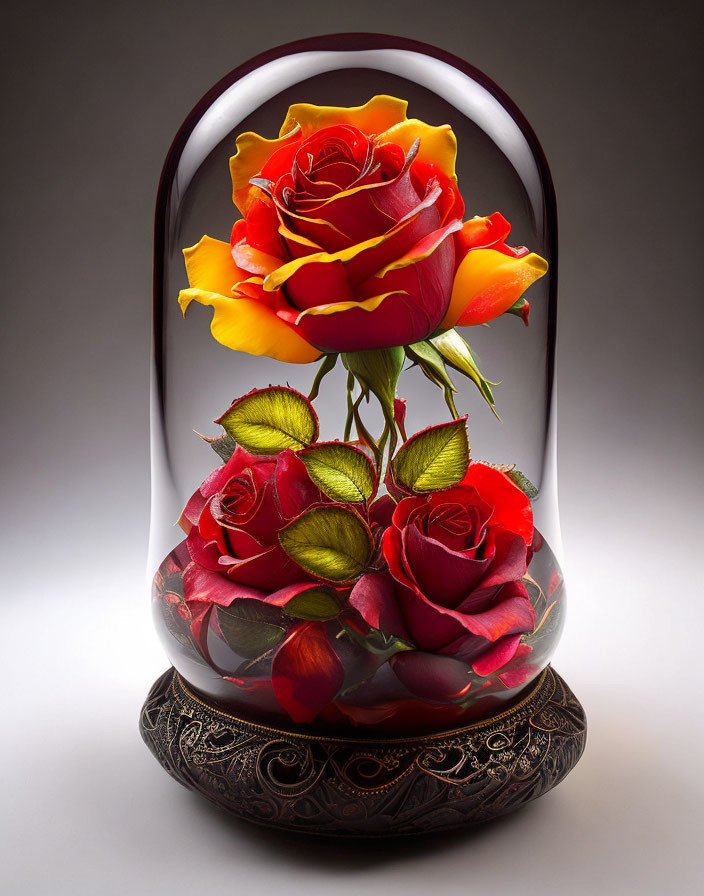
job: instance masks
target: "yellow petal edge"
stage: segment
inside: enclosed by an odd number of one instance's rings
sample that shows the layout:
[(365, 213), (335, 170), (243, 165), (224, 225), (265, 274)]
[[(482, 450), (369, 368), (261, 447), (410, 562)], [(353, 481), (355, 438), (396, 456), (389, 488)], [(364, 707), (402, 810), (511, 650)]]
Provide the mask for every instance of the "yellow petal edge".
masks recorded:
[(268, 305), (255, 299), (232, 296), (232, 288), (249, 276), (239, 269), (232, 258), (229, 244), (206, 236), (194, 246), (183, 251), (190, 288), (180, 291), (178, 300), (184, 316), (192, 301), (214, 308), (210, 331), (216, 340), (229, 348), (255, 355), (267, 355), (278, 360), (294, 363), (307, 363), (315, 360), (322, 354), (310, 345), (288, 325), (278, 317)]
[(280, 131), (280, 138), (288, 135), (295, 130), (296, 126), (300, 126), (303, 138), (306, 138), (320, 129), (339, 124), (349, 124), (368, 134), (379, 134), (406, 119), (407, 101), (388, 95), (376, 95), (362, 106), (350, 107), (320, 106), (304, 103), (299, 103), (291, 105)]

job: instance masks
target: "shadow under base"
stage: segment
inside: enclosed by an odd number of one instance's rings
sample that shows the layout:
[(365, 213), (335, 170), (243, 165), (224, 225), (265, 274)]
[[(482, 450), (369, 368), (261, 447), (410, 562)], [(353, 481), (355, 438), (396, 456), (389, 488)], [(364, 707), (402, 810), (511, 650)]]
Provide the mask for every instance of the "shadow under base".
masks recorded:
[(153, 686), (141, 712), (140, 731), (150, 750), (173, 778), (241, 819), (280, 829), (322, 835), (353, 836), (395, 836), (427, 833), (483, 823), (515, 809), (549, 791), (571, 771), (582, 754), (586, 739), (586, 719), (581, 705), (559, 675), (549, 666), (518, 703), (506, 710), (458, 729), (415, 737), (349, 738), (275, 728), (238, 718), (195, 695), (172, 667)]

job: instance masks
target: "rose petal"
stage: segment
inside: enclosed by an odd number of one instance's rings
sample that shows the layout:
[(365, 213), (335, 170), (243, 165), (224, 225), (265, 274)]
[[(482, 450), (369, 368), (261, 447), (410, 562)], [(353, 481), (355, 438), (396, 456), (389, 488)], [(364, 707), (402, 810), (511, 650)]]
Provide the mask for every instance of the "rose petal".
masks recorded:
[(466, 617), (453, 611), (436, 605), (427, 600), (417, 587), (402, 581), (396, 570), (391, 569), (399, 585), (398, 598), (405, 624), (410, 636), (410, 640), (421, 649), (434, 652), (455, 641), (467, 632)]
[(422, 592), (430, 601), (445, 607), (454, 608), (471, 593), (472, 589), (482, 580), (491, 564), (491, 558), (477, 559), (465, 556), (461, 552), (449, 550), (446, 546), (436, 540), (423, 535), (412, 523), (403, 530), (403, 540), (406, 565)]
[(506, 474), (481, 463), (470, 463), (462, 484), (474, 487), (483, 500), (495, 508), (490, 521), (491, 526), (500, 526), (521, 535), (527, 545), (531, 544), (534, 530), (532, 509), (529, 499)]
[(355, 301), (355, 296), (349, 285), (342, 261), (331, 263), (313, 263), (302, 266), (287, 282), (286, 290), (287, 298), (298, 310), (313, 309), (317, 306), (333, 303)]
[(547, 262), (535, 253), (530, 253), (520, 256), (507, 254), (494, 248), (472, 249), (462, 260), (456, 272), (450, 303), (442, 323), (443, 327), (478, 325), (490, 321), (507, 311), (523, 294), (533, 282), (545, 274), (548, 268)]
[[(406, 586), (398, 590), (399, 604), (412, 641), (424, 650), (435, 651), (451, 644), (468, 632), (493, 641), (506, 634), (531, 632), (535, 623), (534, 612), (526, 593), (517, 593), (516, 588), (521, 583), (509, 583), (500, 591), (496, 605), (477, 613), (467, 613), (438, 605), (428, 600), (406, 573), (394, 553), (400, 550), (398, 544), (391, 548), (393, 542), (400, 542), (400, 535), (395, 529), (388, 529), (383, 538), (384, 554), (389, 558), (389, 569), (399, 585)], [(498, 597), (490, 591), (482, 593), (473, 592), (467, 602), (476, 601), (478, 597)], [(508, 596), (503, 600), (502, 593)]]
[(273, 140), (266, 139), (253, 132), (248, 132), (238, 135), (236, 142), (236, 153), (229, 162), (233, 188), (233, 201), (241, 213), (245, 215), (250, 202), (256, 195), (256, 188), (250, 185), (250, 179), (261, 172), (265, 165), (276, 151), (289, 144), (300, 140), (300, 134), (295, 132), (295, 124), (293, 128), (289, 128), (285, 135)]
[(495, 529), (491, 528), (487, 536), (487, 542), (493, 545), (491, 564), (482, 579), (477, 583), (476, 588), (487, 589), (507, 583), (519, 580), (525, 574), (527, 567), (527, 549), (523, 538), (519, 535), (505, 529)]
[(207, 540), (203, 538), (198, 529), (194, 527), (189, 534), (186, 541), (190, 557), (200, 565), (210, 570), (216, 571), (222, 571), (219, 561), (222, 551), (220, 547), (214, 539)]
[(231, 581), (224, 575), (204, 568), (195, 562), (191, 562), (184, 571), (183, 578), (184, 598), (192, 614), (191, 631), (204, 654), (207, 658), (207, 628), (208, 618), (213, 605), (228, 606), (236, 599), (241, 598), (263, 599), (264, 593), (257, 589), (247, 587)]
[[(422, 199), (424, 194), (419, 195), (414, 185), (408, 168), (404, 168), (400, 174), (392, 180), (358, 186), (339, 192), (323, 202), (312, 205), (306, 209), (306, 213), (330, 223), (340, 231), (345, 233), (352, 242), (361, 242), (373, 236), (386, 233), (401, 220), (414, 213)], [(434, 203), (441, 194), (441, 190), (437, 189), (430, 203)], [(436, 218), (439, 223), (439, 213)]]
[(498, 212), (489, 216), (472, 218), (464, 222), (462, 230), (457, 233), (455, 237), (458, 250), (458, 258), (463, 258), (470, 249), (487, 248), (504, 241), (509, 234), (511, 228), (509, 222)]
[(284, 257), (283, 243), (278, 232), (279, 220), (274, 204), (267, 195), (263, 193), (252, 201), (247, 212), (245, 237), (248, 244), (254, 249), (258, 250), (271, 257), (280, 258)]
[(453, 658), (417, 651), (405, 651), (392, 656), (389, 663), (400, 680), (411, 692), (425, 700), (440, 702), (457, 700), (466, 695), (472, 685), (471, 670), (467, 664)]
[(230, 244), (204, 236), (197, 244), (183, 251), (186, 269), (190, 287), (194, 289), (221, 294), (226, 296), (230, 295), (233, 287), (238, 282), (247, 278), (249, 274), (237, 266), (232, 256)]
[(457, 151), (457, 142), (454, 133), (449, 125), (433, 126), (416, 119), (410, 119), (395, 125), (379, 135), (379, 142), (388, 142), (397, 144), (407, 151), (417, 139), (421, 139), (418, 155), (420, 161), (432, 162), (448, 177), (455, 178), (455, 166)]
[(466, 629), (493, 642), (506, 635), (513, 634), (522, 634), (532, 631), (535, 624), (534, 612), (529, 600), (520, 596), (515, 596), (501, 601), (491, 608), (481, 613), (464, 616), (457, 614), (462, 619)]
[(339, 124), (350, 124), (366, 134), (380, 134), (406, 118), (407, 101), (386, 95), (376, 95), (362, 106), (348, 107), (318, 106), (305, 103), (299, 103), (291, 105), (280, 131), (281, 136), (291, 134), (298, 125), (304, 138), (323, 128)]
[(229, 348), (255, 355), (266, 355), (275, 359), (292, 363), (308, 363), (320, 357), (321, 352), (312, 346), (263, 302), (249, 299), (223, 295), (197, 289), (188, 289), (180, 291), (179, 300), (184, 315), (192, 301), (214, 308), (210, 331), (216, 340)]
[(304, 622), (293, 626), (286, 638), (277, 651), (272, 664), (272, 684), (277, 700), (294, 722), (312, 722), (320, 711), (334, 699), (341, 687), (344, 679), (344, 669), (330, 643), (324, 624), (316, 622)]
[(531, 655), (533, 651), (532, 647), (526, 644), (519, 644), (518, 648), (513, 658), (507, 666), (503, 667), (501, 673), (497, 677), (506, 688), (513, 688), (518, 687), (526, 682), (533, 675), (540, 669), (536, 663), (527, 663), (527, 657)]
[(510, 661), (515, 655), (519, 645), (521, 636), (520, 634), (513, 634), (501, 638), (494, 643), (484, 652), (472, 661), (472, 669), (479, 675), (483, 677), (490, 675), (498, 669)]
[(265, 550), (259, 554), (242, 559), (226, 556), (220, 557), (220, 564), (230, 579), (245, 585), (261, 589), (269, 593), (299, 581), (304, 575), (301, 571), (288, 557), (280, 546), (276, 545)]
[(321, 252), (295, 258), (267, 276), (263, 285), (265, 291), (271, 292), (277, 290), (298, 273), (302, 267), (311, 264), (334, 264), (340, 262), (344, 265), (349, 284), (361, 283), (389, 262), (396, 260), (411, 250), (430, 232), (435, 232), (439, 216), (433, 206), (439, 195), (439, 189), (428, 192), (412, 211), (386, 232), (334, 252)]
[(238, 266), (250, 274), (266, 277), (270, 273), (278, 268), (284, 261), (280, 258), (267, 254), (244, 241), (232, 245), (231, 250), (232, 256)]
[[(427, 318), (409, 306), (409, 297), (402, 293), (390, 292), (358, 302), (349, 302), (319, 307), (296, 315), (296, 327), (306, 338), (326, 352), (341, 352), (390, 347), (420, 340), (427, 334)], [(287, 311), (279, 311), (280, 315), (289, 321), (294, 315)]]
[(370, 525), (378, 525), (385, 529), (391, 524), (393, 514), (396, 507), (396, 503), (390, 495), (386, 494), (376, 499), (369, 508), (368, 516)]
[(275, 490), (280, 512), (285, 520), (290, 520), (298, 516), (307, 508), (313, 504), (321, 503), (327, 500), (310, 478), (304, 463), (292, 450), (285, 450), (278, 455), (276, 463), (275, 475)]
[(437, 327), (446, 310), (454, 269), (454, 242), (449, 238), (462, 224), (457, 220), (428, 234), (406, 253), (384, 267), (361, 287), (362, 292), (369, 291), (374, 292), (396, 290), (403, 291), (412, 298), (413, 313), (417, 315), (421, 313), (426, 316), (426, 335)]
[(436, 165), (431, 162), (421, 160), (416, 157), (413, 162), (410, 170), (416, 189), (422, 192), (426, 184), (436, 180), (441, 188), (441, 196), (436, 204), (441, 217), (439, 222), (440, 226), (454, 219), (462, 219), (465, 211), (465, 205), (455, 179), (449, 177)]
[(408, 640), (408, 635), (398, 603), (393, 580), (388, 573), (367, 573), (355, 585), (349, 597), (349, 604), (356, 609), (367, 623), (373, 628), (380, 630), (386, 635)]

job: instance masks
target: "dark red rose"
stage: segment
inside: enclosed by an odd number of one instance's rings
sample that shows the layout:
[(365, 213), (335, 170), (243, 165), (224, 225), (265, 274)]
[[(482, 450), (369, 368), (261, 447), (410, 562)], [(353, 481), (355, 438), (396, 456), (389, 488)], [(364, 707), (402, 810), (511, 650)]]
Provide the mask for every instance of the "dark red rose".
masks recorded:
[(280, 546), (277, 533), (294, 517), (313, 504), (323, 500), (320, 491), (313, 485), (302, 462), (290, 451), (282, 452), (277, 458), (252, 456), (238, 446), (230, 460), (208, 477), (186, 506), (182, 519), (189, 527), (187, 544), (192, 558), (205, 568), (225, 574), (228, 579), (239, 584), (272, 592), (300, 580), (303, 573), (288, 557)]
[[(190, 629), (206, 661), (246, 696), (256, 692), (261, 701), (270, 693), (295, 722), (311, 722), (335, 697), (343, 684), (344, 672), (335, 636), (339, 629), (332, 622), (300, 621), (285, 614), (287, 605), (294, 598), (321, 586), (322, 582), (304, 571), (285, 554), (278, 539), (280, 530), (307, 509), (327, 500), (312, 482), (302, 461), (291, 451), (284, 451), (275, 457), (256, 457), (238, 447), (230, 460), (208, 477), (187, 504), (180, 522), (188, 534), (186, 542), (190, 561), (183, 572), (183, 591), (190, 618)], [(235, 669), (220, 669), (212, 658), (208, 640), (209, 629), (220, 632), (214, 607), (236, 609), (250, 620), (261, 617), (263, 622), (280, 626), (285, 635), (263, 665), (246, 664), (240, 669), (238, 657), (234, 659)], [(252, 614), (253, 600), (269, 605)], [(350, 588), (341, 588), (340, 601)], [(383, 505), (376, 509), (384, 517)]]
[(180, 523), (188, 534), (186, 543), (192, 561), (184, 571), (183, 579), (185, 600), (193, 616), (192, 629), (194, 636), (205, 649), (204, 632), (213, 605), (230, 606), (237, 598), (254, 598), (281, 606), (301, 591), (311, 587), (316, 581), (293, 563), (280, 546), (278, 532), (293, 518), (324, 498), (310, 479), (303, 463), (290, 451), (283, 451), (277, 458), (252, 456), (238, 446), (231, 459), (207, 478), (185, 507)]
[(383, 551), (390, 573), (373, 573), (362, 578), (352, 591), (350, 602), (370, 625), (413, 645), (417, 649), (399, 652), (389, 660), (396, 675), (414, 695), (433, 701), (459, 700), (469, 691), (473, 676), (488, 676), (508, 663), (517, 653), (521, 635), (534, 629), (535, 617), (523, 579), (530, 558), (533, 527), (530, 501), (506, 475), (483, 464), (472, 463), (463, 481), (448, 490), (402, 499), (383, 538)]

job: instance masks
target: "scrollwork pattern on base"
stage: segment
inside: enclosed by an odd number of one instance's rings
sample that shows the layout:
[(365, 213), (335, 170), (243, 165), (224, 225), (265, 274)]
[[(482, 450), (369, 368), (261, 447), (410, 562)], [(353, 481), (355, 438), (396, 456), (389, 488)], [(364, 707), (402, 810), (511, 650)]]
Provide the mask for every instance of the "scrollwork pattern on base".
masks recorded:
[(586, 741), (586, 719), (581, 705), (558, 674), (548, 666), (528, 695), (512, 708), (487, 719), (454, 731), (409, 738), (349, 739), (281, 730), (240, 719), (211, 705), (192, 693), (172, 668), (155, 683), (142, 709), (140, 732), (153, 754), (175, 779), (243, 819), (278, 828), (328, 835), (369, 836), (418, 834), (485, 822), (535, 799), (559, 783), (579, 761)]

